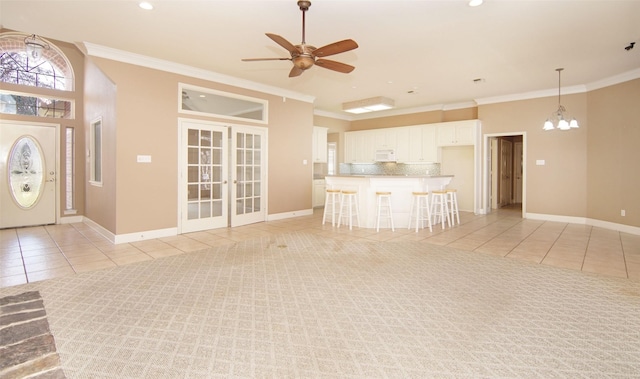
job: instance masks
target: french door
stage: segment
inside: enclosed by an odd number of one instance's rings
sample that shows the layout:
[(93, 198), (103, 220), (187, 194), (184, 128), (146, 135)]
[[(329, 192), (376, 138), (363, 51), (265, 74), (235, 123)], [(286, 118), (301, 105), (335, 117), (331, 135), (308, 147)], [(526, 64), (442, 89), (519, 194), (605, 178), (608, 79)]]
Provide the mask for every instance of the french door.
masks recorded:
[(56, 223), (56, 197), (57, 147), (56, 140), (58, 125), (46, 124), (26, 124), (8, 121), (0, 121), (0, 228), (52, 224)]
[(232, 181), (231, 202), (232, 206), (231, 215), (231, 227), (264, 221), (266, 217), (266, 145), (267, 132), (266, 128), (233, 126), (231, 144), (233, 152), (231, 165), (234, 167)]
[(266, 217), (265, 201), (266, 149), (266, 129), (255, 127), (229, 126), (205, 121), (181, 119), (180, 124), (180, 169), (179, 194), (180, 219), (179, 232), (184, 233), (233, 226), (238, 226), (263, 221)]
[(180, 183), (179, 187), (180, 225), (180, 232), (184, 233), (227, 226), (228, 221), (228, 128), (203, 121), (187, 120), (180, 120)]

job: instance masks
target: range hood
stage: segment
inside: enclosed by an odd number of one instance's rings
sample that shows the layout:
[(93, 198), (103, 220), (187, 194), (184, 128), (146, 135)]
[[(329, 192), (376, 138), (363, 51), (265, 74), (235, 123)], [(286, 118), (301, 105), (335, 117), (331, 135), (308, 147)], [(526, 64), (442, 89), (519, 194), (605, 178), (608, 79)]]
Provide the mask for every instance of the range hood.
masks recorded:
[(396, 152), (392, 149), (387, 149), (383, 150), (376, 150), (375, 154), (374, 161), (379, 162), (395, 162), (397, 161), (395, 153)]

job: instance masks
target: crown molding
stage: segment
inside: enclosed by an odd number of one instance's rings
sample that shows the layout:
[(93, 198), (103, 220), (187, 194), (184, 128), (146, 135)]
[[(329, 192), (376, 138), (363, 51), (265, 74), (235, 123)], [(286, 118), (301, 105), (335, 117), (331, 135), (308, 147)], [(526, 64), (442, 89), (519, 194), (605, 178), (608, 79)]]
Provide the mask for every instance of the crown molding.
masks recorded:
[(632, 70), (624, 73), (607, 78), (587, 84), (587, 91), (591, 91), (610, 86), (622, 83), (640, 78), (640, 68), (638, 69)]
[(196, 78), (256, 91), (306, 102), (311, 103), (315, 102), (315, 97), (283, 89), (278, 87), (270, 86), (218, 73), (211, 71), (160, 59), (129, 52), (95, 44), (87, 42), (81, 42), (80, 49), (90, 56), (108, 59), (158, 70)]
[[(549, 89), (547, 90), (542, 90), (523, 93), (506, 95), (475, 99), (475, 102), (479, 105), (485, 105), (490, 104), (524, 100), (546, 97), (557, 96), (559, 91), (556, 89)], [(587, 92), (587, 87), (584, 85), (575, 85), (577, 86), (566, 87), (562, 87), (562, 94), (565, 95), (581, 93)]]

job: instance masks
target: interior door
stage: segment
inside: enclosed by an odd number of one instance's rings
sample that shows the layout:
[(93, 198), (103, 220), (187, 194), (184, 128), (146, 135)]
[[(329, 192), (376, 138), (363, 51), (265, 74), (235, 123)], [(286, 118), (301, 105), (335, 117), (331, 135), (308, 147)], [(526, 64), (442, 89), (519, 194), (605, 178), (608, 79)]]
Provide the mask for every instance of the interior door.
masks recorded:
[(0, 228), (52, 224), (56, 223), (56, 204), (57, 194), (56, 177), (57, 158), (56, 147), (57, 125), (43, 124), (27, 124), (0, 121), (0, 188)]
[(180, 120), (181, 133), (180, 146), (180, 183), (179, 187), (180, 205), (180, 233), (191, 232), (228, 226), (228, 128), (210, 122), (190, 120)]
[(523, 142), (515, 142), (514, 145), (514, 161), (513, 166), (514, 174), (514, 195), (515, 203), (522, 204), (523, 186)]
[(266, 147), (267, 128), (234, 126), (231, 133), (232, 163), (231, 216), (231, 227), (266, 221)]
[(499, 189), (500, 207), (502, 207), (511, 204), (512, 196), (512, 178), (511, 180), (512, 172), (512, 142), (505, 139), (500, 139), (500, 185)]

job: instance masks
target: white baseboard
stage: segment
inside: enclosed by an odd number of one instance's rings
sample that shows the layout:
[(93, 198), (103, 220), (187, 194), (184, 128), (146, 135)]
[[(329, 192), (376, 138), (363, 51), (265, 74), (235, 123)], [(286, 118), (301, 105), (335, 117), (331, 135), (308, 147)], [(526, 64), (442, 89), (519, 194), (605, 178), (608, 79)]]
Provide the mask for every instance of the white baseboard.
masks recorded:
[(61, 217), (59, 220), (59, 224), (65, 224), (78, 223), (82, 223), (84, 219), (84, 217), (82, 216), (68, 216), (64, 217)]
[(627, 225), (614, 223), (606, 221), (599, 220), (593, 219), (588, 219), (587, 224), (593, 226), (614, 230), (630, 234), (640, 235), (640, 227), (638, 227)]
[(272, 221), (285, 219), (303, 216), (313, 215), (313, 209), (307, 209), (305, 210), (301, 210), (297, 211), (280, 213), (276, 214), (271, 214), (267, 216), (267, 221)]
[(595, 219), (580, 217), (567, 216), (531, 213), (526, 213), (524, 217), (528, 219), (537, 220), (559, 222), (581, 224), (603, 228), (617, 231), (636, 235), (640, 235), (640, 227), (621, 224)]
[(177, 236), (177, 228), (167, 228), (165, 229), (152, 230), (126, 234), (116, 235), (115, 244), (135, 242), (152, 239), (168, 237)]
[(116, 244), (135, 242), (158, 238), (177, 236), (177, 228), (170, 228), (137, 232), (135, 233), (122, 234), (118, 235), (114, 234), (100, 225), (87, 218), (84, 218), (84, 223), (88, 225), (111, 242), (111, 243)]

